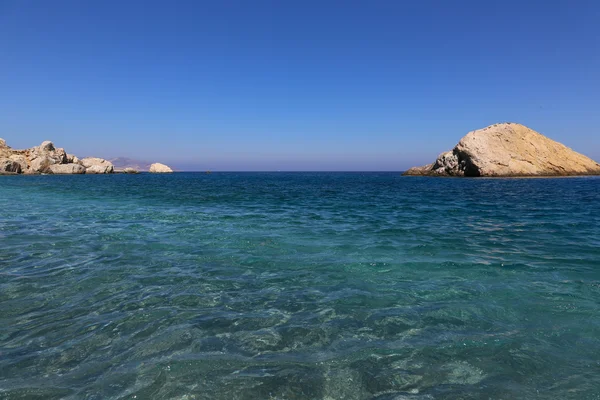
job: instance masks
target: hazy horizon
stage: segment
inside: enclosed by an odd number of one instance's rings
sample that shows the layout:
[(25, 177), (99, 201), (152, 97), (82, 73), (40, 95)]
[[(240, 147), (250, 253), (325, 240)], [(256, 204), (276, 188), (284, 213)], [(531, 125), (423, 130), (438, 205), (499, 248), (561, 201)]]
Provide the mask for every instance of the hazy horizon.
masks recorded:
[(168, 164), (177, 169), (245, 171), (310, 170), (399, 171), (432, 162), (439, 154), (452, 148), (467, 132), (500, 122), (519, 122), (593, 159), (600, 160), (599, 103), (600, 36), (596, 22), (600, 16), (600, 4), (593, 2), (506, 2), (492, 5), (474, 1), (444, 2), (304, 2), (292, 5), (268, 0), (244, 3), (177, 1), (82, 2), (63, 0), (53, 2), (8, 0), (0, 3), (0, 135), (13, 148), (27, 148), (48, 140), (78, 156), (125, 157)]

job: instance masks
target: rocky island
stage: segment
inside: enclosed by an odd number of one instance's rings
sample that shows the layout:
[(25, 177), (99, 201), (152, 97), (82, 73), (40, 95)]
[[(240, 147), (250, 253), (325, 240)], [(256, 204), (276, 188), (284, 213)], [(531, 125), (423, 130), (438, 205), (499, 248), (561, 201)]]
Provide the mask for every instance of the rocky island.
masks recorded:
[(173, 171), (171, 168), (164, 164), (158, 163), (154, 163), (150, 165), (149, 172), (154, 173), (172, 173)]
[[(23, 150), (19, 150), (13, 149), (6, 144), (5, 140), (0, 139), (0, 174), (100, 174), (123, 173), (137, 173), (137, 170), (130, 168), (125, 168), (121, 170), (117, 170), (111, 162), (101, 158), (93, 157), (89, 157), (81, 159), (72, 154), (67, 153), (63, 148), (56, 148), (51, 141), (44, 141), (41, 145)], [(170, 168), (160, 163), (162, 167), (160, 172), (173, 172)], [(156, 172), (152, 170), (148, 172)]]
[(589, 158), (523, 125), (515, 123), (501, 123), (470, 132), (460, 140), (453, 150), (441, 154), (434, 163), (419, 167), (414, 167), (405, 172), (404, 175), (423, 176), (503, 177), (555, 176), (600, 175), (600, 164)]

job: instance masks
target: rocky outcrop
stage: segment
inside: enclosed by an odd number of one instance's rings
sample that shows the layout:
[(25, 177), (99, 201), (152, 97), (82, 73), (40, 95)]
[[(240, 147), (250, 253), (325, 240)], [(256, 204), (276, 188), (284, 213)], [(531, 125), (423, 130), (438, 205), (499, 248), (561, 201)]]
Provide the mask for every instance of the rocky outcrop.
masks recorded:
[(86, 169), (83, 165), (71, 163), (67, 164), (57, 164), (51, 165), (48, 169), (48, 173), (57, 174), (86, 174)]
[(150, 174), (151, 173), (172, 173), (173, 171), (171, 168), (166, 165), (159, 163), (152, 163), (149, 169)]
[(69, 154), (62, 148), (56, 148), (51, 141), (44, 141), (41, 145), (23, 150), (18, 150), (10, 148), (3, 139), (0, 139), (0, 173), (5, 174), (72, 174), (95, 173), (113, 173), (113, 167), (111, 163), (103, 159), (97, 158), (87, 158), (85, 163), (79, 160), (76, 156)]
[[(4, 140), (0, 138), (0, 174), (110, 174), (115, 173), (138, 174), (140, 169), (127, 165), (123, 165), (118, 169), (109, 161), (101, 158), (91, 157), (80, 159), (74, 155), (68, 153), (62, 148), (56, 148), (51, 141), (44, 141), (41, 145), (23, 150), (11, 149)], [(173, 172), (171, 168), (163, 164), (156, 163), (149, 166), (149, 171), (156, 173), (169, 173)], [(132, 160), (120, 158), (118, 160)]]
[(27, 173), (44, 173), (48, 172), (50, 166), (56, 164), (67, 164), (67, 154), (63, 148), (55, 148), (54, 144), (50, 141), (44, 141), (40, 146), (34, 147), (25, 151), (25, 159), (29, 160), (28, 165), (29, 169), (24, 172)]
[(600, 175), (600, 164), (585, 156), (523, 125), (514, 123), (503, 123), (467, 133), (452, 151), (441, 154), (434, 163), (409, 169), (403, 175), (438, 176), (497, 177), (543, 176)]
[(71, 165), (69, 157), (63, 148), (56, 148), (52, 142), (46, 141), (38, 146), (23, 150), (17, 150), (9, 147), (4, 140), (0, 139), (0, 170), (4, 173), (16, 173), (31, 174), (52, 173), (55, 171), (61, 171), (53, 173), (70, 173), (69, 171), (75, 171), (71, 173), (80, 173), (81, 169), (77, 168), (59, 167), (65, 165)]
[(81, 164), (86, 168), (86, 173), (93, 174), (108, 174), (114, 172), (114, 168), (113, 164), (106, 160), (101, 158), (92, 157), (88, 157), (81, 160)]

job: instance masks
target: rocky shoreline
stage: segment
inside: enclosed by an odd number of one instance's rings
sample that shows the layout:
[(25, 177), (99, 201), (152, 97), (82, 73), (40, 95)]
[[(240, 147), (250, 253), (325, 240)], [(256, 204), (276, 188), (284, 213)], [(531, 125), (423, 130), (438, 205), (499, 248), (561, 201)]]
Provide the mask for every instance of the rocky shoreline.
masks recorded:
[(419, 176), (478, 177), (538, 177), (600, 175), (600, 164), (589, 158), (523, 125), (515, 123), (501, 123), (470, 132), (450, 151), (441, 154), (434, 163), (419, 167), (414, 167), (405, 172), (404, 175)]
[[(93, 157), (88, 157), (81, 159), (72, 154), (67, 153), (64, 148), (58, 148), (50, 141), (44, 141), (41, 145), (23, 150), (19, 150), (13, 149), (6, 144), (5, 140), (0, 139), (0, 174), (5, 175), (15, 175), (22, 174), (26, 175), (45, 174), (107, 174), (120, 173), (135, 174), (140, 172), (136, 169), (130, 168), (117, 169), (110, 161), (101, 158)], [(149, 172), (154, 173), (170, 173), (174, 171), (171, 168), (163, 164), (155, 163), (150, 166)]]

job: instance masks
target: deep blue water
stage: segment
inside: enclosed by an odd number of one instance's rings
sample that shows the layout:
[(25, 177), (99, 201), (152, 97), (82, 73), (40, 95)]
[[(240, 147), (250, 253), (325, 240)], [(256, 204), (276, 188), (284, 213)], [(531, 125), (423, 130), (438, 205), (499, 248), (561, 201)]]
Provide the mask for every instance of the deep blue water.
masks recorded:
[(35, 176), (0, 177), (0, 399), (600, 399), (600, 178), (540, 179), (455, 179), (403, 177), (396, 173), (179, 173), (171, 175)]

